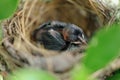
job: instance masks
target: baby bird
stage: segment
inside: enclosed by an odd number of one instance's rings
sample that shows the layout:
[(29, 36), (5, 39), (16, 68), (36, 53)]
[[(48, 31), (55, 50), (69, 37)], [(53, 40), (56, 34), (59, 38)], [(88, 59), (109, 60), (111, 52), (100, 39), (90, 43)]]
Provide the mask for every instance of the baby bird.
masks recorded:
[(86, 41), (84, 34), (82, 30), (82, 29), (75, 25), (74, 24), (66, 23), (58, 21), (51, 21), (47, 22), (41, 25), (39, 28), (35, 29), (32, 35), (33, 38), (35, 42), (39, 43), (44, 46), (44, 48), (51, 50), (55, 50), (60, 51), (67, 50), (71, 46), (73, 45), (78, 47), (83, 44), (87, 45), (85, 44), (87, 44)]

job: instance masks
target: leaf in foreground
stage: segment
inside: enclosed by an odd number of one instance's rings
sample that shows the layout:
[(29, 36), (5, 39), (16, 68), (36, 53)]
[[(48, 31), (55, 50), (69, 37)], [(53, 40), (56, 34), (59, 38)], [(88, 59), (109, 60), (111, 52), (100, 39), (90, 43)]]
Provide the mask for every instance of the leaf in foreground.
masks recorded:
[(12, 73), (14, 74), (9, 75), (7, 78), (7, 80), (58, 80), (56, 78), (49, 74), (49, 73), (42, 70), (38, 70), (28, 69), (21, 69), (19, 70), (18, 70), (14, 72)]
[(106, 80), (120, 80), (120, 70), (119, 70), (115, 72), (114, 73), (114, 74), (108, 77)]
[(19, 0), (0, 0), (0, 20), (3, 19), (7, 18), (13, 14), (17, 7)]
[(113, 59), (117, 56), (119, 55), (120, 49), (120, 25), (116, 24), (113, 25), (107, 29), (105, 28), (99, 31), (93, 38), (90, 43), (86, 52), (86, 55), (83, 62), (84, 62), (84, 64), (86, 67), (87, 68), (90, 70), (90, 73), (94, 72), (101, 68), (105, 66)]

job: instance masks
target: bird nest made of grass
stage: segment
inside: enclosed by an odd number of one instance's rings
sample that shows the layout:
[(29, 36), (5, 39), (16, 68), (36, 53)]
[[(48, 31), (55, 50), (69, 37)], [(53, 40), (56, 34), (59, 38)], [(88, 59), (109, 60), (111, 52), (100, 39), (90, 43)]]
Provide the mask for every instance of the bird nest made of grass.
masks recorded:
[[(4, 49), (8, 52), (7, 55), (9, 55), (11, 57), (14, 64), (19, 67), (30, 67), (46, 69), (55, 72), (63, 72), (68, 70), (72, 67), (81, 59), (82, 55), (80, 52), (82, 50), (86, 48), (84, 46), (72, 51), (65, 51), (61, 52), (48, 50), (45, 49), (41, 46), (36, 46), (36, 42), (34, 42), (31, 38), (33, 31), (43, 23), (50, 20), (52, 21), (54, 20), (72, 23), (77, 25), (81, 27), (85, 33), (87, 37), (89, 37), (98, 29), (109, 21), (110, 17), (111, 16), (105, 16), (109, 13), (105, 11), (107, 10), (110, 11), (104, 7), (102, 7), (102, 11), (97, 5), (99, 5), (95, 3), (90, 1), (82, 0), (53, 0), (49, 1), (43, 0), (24, 0), (26, 1), (21, 1), (21, 3), (18, 8), (18, 9), (12, 18), (9, 19), (4, 21), (2, 25), (3, 31), (3, 37), (4, 35), (3, 43)], [(93, 3), (94, 3), (96, 5), (93, 5)]]

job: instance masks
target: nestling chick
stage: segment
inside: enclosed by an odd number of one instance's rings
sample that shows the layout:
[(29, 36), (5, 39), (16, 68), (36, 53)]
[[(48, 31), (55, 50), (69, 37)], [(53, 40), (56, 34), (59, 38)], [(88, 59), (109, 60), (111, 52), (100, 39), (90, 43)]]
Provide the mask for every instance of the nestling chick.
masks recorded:
[(52, 50), (56, 50), (60, 51), (65, 50), (70, 46), (72, 45), (79, 46), (83, 44), (87, 44), (85, 39), (84, 34), (82, 30), (82, 29), (77, 26), (73, 24), (67, 23), (56, 21), (49, 21), (51, 22), (47, 22), (41, 25), (39, 28), (35, 29), (32, 36), (35, 42), (36, 41), (38, 43), (39, 43), (45, 47), (47, 49)]

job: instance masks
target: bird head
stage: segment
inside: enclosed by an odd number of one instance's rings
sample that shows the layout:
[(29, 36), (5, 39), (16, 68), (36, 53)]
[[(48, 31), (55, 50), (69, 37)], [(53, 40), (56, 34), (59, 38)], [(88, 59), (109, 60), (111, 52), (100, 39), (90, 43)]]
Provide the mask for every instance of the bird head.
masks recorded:
[(63, 33), (62, 33), (65, 41), (67, 41), (74, 44), (80, 45), (81, 44), (85, 44), (86, 45), (87, 44), (84, 33), (83, 32), (81, 28), (73, 24), (67, 24), (67, 26), (63, 29)]

